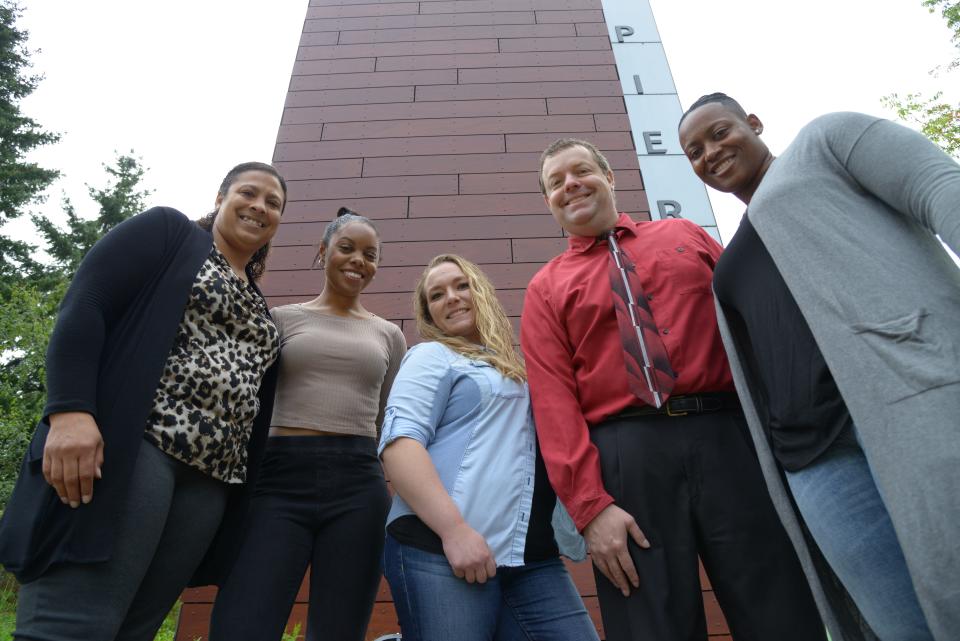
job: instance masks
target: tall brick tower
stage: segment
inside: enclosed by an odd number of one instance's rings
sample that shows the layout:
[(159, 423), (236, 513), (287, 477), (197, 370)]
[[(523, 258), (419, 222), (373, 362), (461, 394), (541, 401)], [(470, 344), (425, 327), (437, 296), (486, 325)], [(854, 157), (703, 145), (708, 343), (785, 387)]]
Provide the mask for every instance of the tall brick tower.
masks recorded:
[[(453, 251), (479, 263), (492, 279), (509, 316), (517, 325), (527, 282), (544, 263), (567, 246), (539, 191), (537, 172), (539, 153), (554, 139), (571, 136), (591, 141), (605, 153), (616, 173), (618, 207), (640, 221), (680, 214), (702, 225), (716, 237), (716, 225), (704, 189), (683, 158), (676, 135), (680, 106), (649, 4), (643, 0), (310, 0), (275, 148), (274, 162), (289, 182), (289, 200), (262, 285), (271, 306), (313, 298), (323, 286), (323, 272), (312, 265), (324, 227), (342, 205), (375, 219), (383, 242), (381, 267), (363, 296), (363, 306), (401, 326), (410, 344), (417, 341), (410, 294), (423, 266), (436, 254)], [(205, 635), (213, 593), (212, 589), (187, 591), (178, 639), (193, 639)], [(382, 586), (367, 639), (398, 630), (387, 589)], [(600, 625), (592, 574), (587, 563), (571, 568), (594, 620)], [(708, 627), (717, 640), (728, 639), (722, 616), (704, 580)], [(305, 590), (292, 618), (304, 621)]]

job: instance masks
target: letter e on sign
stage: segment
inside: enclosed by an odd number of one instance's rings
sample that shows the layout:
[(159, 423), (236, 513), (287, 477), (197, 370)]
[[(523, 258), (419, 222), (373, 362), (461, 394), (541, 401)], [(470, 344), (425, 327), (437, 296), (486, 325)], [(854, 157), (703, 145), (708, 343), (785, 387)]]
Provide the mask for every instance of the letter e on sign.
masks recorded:
[(647, 153), (651, 155), (666, 154), (668, 150), (657, 147), (664, 145), (661, 139), (662, 133), (659, 131), (645, 131), (642, 134)]

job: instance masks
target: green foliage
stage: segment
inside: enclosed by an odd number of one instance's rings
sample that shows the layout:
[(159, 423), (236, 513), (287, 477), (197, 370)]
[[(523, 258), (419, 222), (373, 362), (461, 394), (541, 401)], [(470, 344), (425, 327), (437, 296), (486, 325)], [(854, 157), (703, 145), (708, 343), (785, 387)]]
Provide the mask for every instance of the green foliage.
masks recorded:
[(179, 614), (182, 607), (182, 603), (179, 599), (166, 617), (156, 635), (154, 641), (174, 641), (176, 637), (176, 631), (179, 618)]
[(116, 225), (143, 210), (150, 191), (138, 189), (146, 170), (141, 164), (141, 160), (132, 153), (118, 154), (113, 165), (103, 165), (104, 169), (111, 178), (108, 186), (100, 189), (87, 185), (89, 197), (100, 206), (98, 216), (91, 218), (82, 218), (69, 198), (63, 197), (63, 209), (67, 216), (66, 228), (62, 228), (45, 216), (33, 215), (32, 219), (45, 241), (45, 249), (52, 261), (47, 275), (69, 280), (74, 274), (82, 259), (97, 240)]
[[(960, 103), (953, 104), (943, 99), (943, 92), (937, 92), (931, 97), (926, 97), (920, 93), (908, 93), (902, 98), (896, 92), (880, 99), (884, 106), (896, 112), (899, 119), (918, 126), (921, 132), (948, 154), (960, 159)], [(960, 0), (922, 0), (922, 5), (932, 13), (939, 11), (953, 33), (951, 39), (960, 50)], [(960, 55), (947, 65), (946, 73), (955, 72), (960, 66)], [(931, 71), (931, 75), (937, 77), (942, 73), (940, 68)]]
[[(60, 137), (56, 134), (44, 131), (34, 120), (25, 116), (20, 110), (19, 102), (36, 89), (41, 77), (29, 74), (29, 52), (26, 47), (27, 32), (17, 28), (16, 21), (22, 11), (13, 0), (0, 0), (0, 225), (23, 214), (28, 205), (42, 201), (44, 190), (59, 176), (59, 172), (41, 167), (35, 163), (25, 161), (26, 155), (34, 149), (56, 142)], [(24, 271), (29, 273), (38, 266), (31, 256), (33, 247), (24, 242), (3, 238), (0, 248), (0, 297), (4, 294), (5, 285)]]
[(17, 587), (15, 582), (11, 576), (6, 574), (0, 569), (0, 641), (8, 641), (11, 639), (15, 623), (15, 614), (17, 599)]
[(285, 631), (280, 641), (300, 641), (301, 637), (301, 622), (296, 622), (292, 630), (288, 631)]
[(60, 173), (40, 167), (34, 163), (24, 162), (24, 156), (33, 149), (56, 142), (59, 135), (43, 131), (39, 124), (21, 113), (18, 103), (36, 89), (41, 77), (26, 74), (30, 66), (29, 53), (25, 46), (28, 33), (17, 28), (15, 23), (22, 11), (13, 0), (0, 0), (0, 224), (23, 213), (23, 206), (35, 201), (42, 192)]
[[(943, 18), (946, 20), (948, 28), (953, 31), (952, 41), (960, 49), (960, 2), (947, 0), (923, 0), (922, 4), (933, 14), (939, 9)], [(952, 66), (957, 66), (960, 62), (960, 58), (953, 60)]]
[(25, 242), (9, 238), (0, 233), (0, 300), (5, 300), (10, 294), (10, 289), (14, 284), (25, 281), (32, 281), (36, 279), (43, 279), (44, 266), (36, 260), (36, 247)]
[(952, 105), (942, 100), (942, 92), (938, 92), (929, 99), (918, 93), (911, 93), (901, 98), (896, 92), (882, 99), (883, 104), (897, 113), (899, 119), (919, 126), (921, 132), (948, 154), (960, 159), (960, 104)]
[(15, 284), (6, 299), (0, 299), (0, 509), (6, 505), (18, 474), (21, 460), (37, 423), (41, 417), (45, 393), (45, 352), (54, 321), (56, 306), (62, 295), (62, 288), (49, 292), (41, 292), (26, 284)]

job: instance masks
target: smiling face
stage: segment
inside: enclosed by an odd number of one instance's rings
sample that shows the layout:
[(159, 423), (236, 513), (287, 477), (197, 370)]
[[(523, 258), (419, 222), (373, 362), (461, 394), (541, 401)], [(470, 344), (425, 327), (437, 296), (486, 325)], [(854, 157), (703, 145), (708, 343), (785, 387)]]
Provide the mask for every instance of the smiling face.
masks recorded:
[(614, 187), (614, 177), (612, 171), (603, 171), (589, 150), (581, 146), (571, 146), (545, 159), (541, 176), (543, 181), (545, 202), (556, 220), (568, 233), (586, 237), (597, 236), (613, 227), (618, 218), (613, 191)]
[(424, 290), (428, 310), (432, 321), (440, 331), (449, 336), (463, 337), (474, 343), (481, 343), (476, 320), (476, 311), (470, 281), (457, 264), (449, 262), (443, 262), (429, 271), (424, 280)]
[(213, 234), (219, 250), (228, 256), (235, 255), (244, 262), (259, 249), (268, 243), (275, 233), (280, 222), (280, 213), (283, 209), (283, 189), (275, 176), (262, 171), (245, 171), (236, 178), (224, 194), (218, 194), (215, 203), (217, 215), (213, 223)]
[(743, 203), (748, 203), (774, 158), (759, 136), (762, 131), (762, 123), (753, 113), (745, 117), (734, 112), (721, 103), (711, 102), (703, 105), (688, 114), (681, 124), (679, 131), (680, 143), (695, 173), (707, 185), (719, 191), (736, 195)]
[(326, 275), (326, 286), (344, 297), (356, 297), (370, 282), (376, 273), (379, 259), (379, 238), (373, 228), (362, 222), (352, 222), (343, 226), (332, 236), (329, 245), (321, 245), (320, 256)]

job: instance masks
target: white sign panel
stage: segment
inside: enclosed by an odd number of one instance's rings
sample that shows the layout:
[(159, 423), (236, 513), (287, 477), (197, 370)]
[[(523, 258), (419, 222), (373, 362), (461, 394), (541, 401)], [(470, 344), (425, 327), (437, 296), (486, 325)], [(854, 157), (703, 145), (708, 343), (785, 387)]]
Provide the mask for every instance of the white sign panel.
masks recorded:
[(677, 129), (682, 110), (648, 0), (602, 0), (604, 14), (625, 98), (627, 111), (653, 219), (682, 216), (701, 225), (719, 241), (715, 218), (704, 185), (694, 174), (680, 148)]

